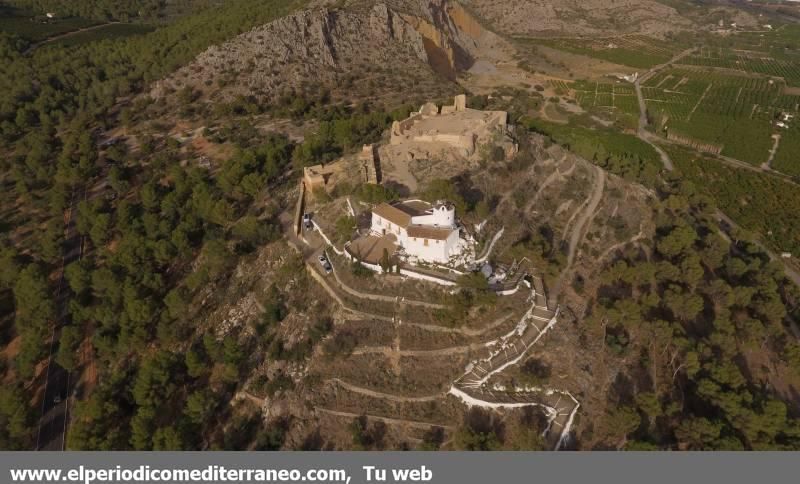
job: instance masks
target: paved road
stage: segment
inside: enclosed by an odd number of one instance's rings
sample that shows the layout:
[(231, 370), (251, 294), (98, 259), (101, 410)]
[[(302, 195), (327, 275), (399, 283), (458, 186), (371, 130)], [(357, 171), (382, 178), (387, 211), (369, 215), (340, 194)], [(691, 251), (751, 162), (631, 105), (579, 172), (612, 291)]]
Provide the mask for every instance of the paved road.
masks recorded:
[(59, 279), (56, 289), (56, 311), (57, 316), (50, 344), (50, 353), (48, 357), (47, 376), (37, 437), (36, 450), (55, 451), (65, 450), (65, 437), (68, 417), (70, 376), (68, 371), (55, 362), (54, 358), (58, 350), (62, 327), (70, 323), (70, 317), (68, 308), (71, 292), (64, 277), (64, 268), (70, 263), (79, 259), (82, 254), (82, 237), (76, 232), (73, 215), (77, 209), (77, 196), (73, 193), (70, 209), (65, 212), (65, 240), (63, 246), (63, 253)]

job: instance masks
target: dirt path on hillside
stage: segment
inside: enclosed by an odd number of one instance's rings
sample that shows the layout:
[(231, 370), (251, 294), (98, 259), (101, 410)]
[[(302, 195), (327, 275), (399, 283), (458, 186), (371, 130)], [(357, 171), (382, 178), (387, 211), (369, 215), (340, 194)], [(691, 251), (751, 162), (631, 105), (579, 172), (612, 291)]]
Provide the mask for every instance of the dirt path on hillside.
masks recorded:
[(409, 397), (385, 393), (372, 390), (348, 383), (338, 378), (333, 378), (327, 381), (329, 381), (334, 383), (349, 391), (374, 398), (378, 398), (397, 403), (414, 403), (435, 401), (444, 398), (445, 392), (435, 395), (415, 397)]
[(606, 178), (606, 174), (604, 170), (595, 166), (595, 175), (593, 191), (586, 207), (579, 216), (573, 227), (569, 240), (569, 245), (567, 257), (567, 263), (554, 286), (553, 290), (550, 294), (551, 305), (555, 305), (563, 283), (565, 278), (571, 271), (577, 251), (585, 236), (588, 229), (589, 223), (593, 218), (603, 196)]
[(479, 329), (465, 328), (453, 328), (422, 323), (402, 322), (401, 324), (418, 328), (430, 331), (452, 333), (468, 336), (479, 336), (498, 327), (507, 321), (512, 315), (507, 314), (490, 323), (490, 324)]
[(557, 180), (559, 180), (566, 176), (572, 175), (578, 163), (573, 161), (572, 166), (564, 172), (560, 172), (559, 167), (566, 159), (567, 155), (566, 152), (556, 165), (555, 171), (545, 179), (529, 202), (525, 206), (524, 212), (529, 213), (532, 209), (535, 203), (546, 188)]
[(593, 192), (588, 205), (584, 212), (580, 216), (575, 224), (570, 239), (567, 263), (568, 268), (572, 266), (577, 249), (584, 237), (588, 222), (595, 212), (601, 200), (604, 191), (606, 176), (605, 171), (598, 167), (594, 167), (596, 175)]
[(413, 420), (386, 417), (369, 414), (359, 414), (333, 410), (321, 407), (315, 407), (315, 410), (323, 413), (335, 416), (349, 418), (358, 418), (364, 416), (372, 420), (378, 420), (388, 424), (403, 425), (419, 428), (427, 430), (427, 429), (439, 427), (450, 430), (454, 429), (456, 427), (450, 425), (425, 422)]
[(615, 244), (610, 247), (600, 255), (597, 259), (598, 262), (603, 259), (615, 251), (627, 245), (635, 242), (644, 238), (644, 229), (643, 224), (640, 224), (640, 228), (638, 233), (629, 239)]
[(483, 343), (474, 343), (476, 344), (450, 347), (432, 350), (401, 350), (394, 347), (386, 346), (367, 346), (358, 348), (352, 352), (353, 355), (373, 354), (381, 354), (389, 358), (397, 356), (406, 357), (420, 357), (443, 356), (447, 356), (467, 353), (481, 349), (485, 346)]
[(386, 302), (396, 304), (405, 304), (413, 306), (424, 307), (432, 309), (443, 309), (446, 307), (441, 304), (427, 302), (409, 299), (403, 297), (387, 296), (362, 292), (352, 288), (342, 281), (338, 274), (338, 270), (334, 267), (333, 274), (340, 288), (349, 294), (360, 299), (365, 299)]

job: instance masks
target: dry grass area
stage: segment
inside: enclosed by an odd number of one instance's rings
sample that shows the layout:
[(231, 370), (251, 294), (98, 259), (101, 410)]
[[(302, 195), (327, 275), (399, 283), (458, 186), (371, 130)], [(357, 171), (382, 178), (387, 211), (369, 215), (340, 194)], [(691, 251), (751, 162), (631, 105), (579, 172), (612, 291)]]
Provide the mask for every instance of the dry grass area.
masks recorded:
[(455, 347), (460, 347), (468, 345), (474, 339), (460, 333), (436, 331), (417, 326), (405, 325), (400, 325), (397, 329), (397, 334), (400, 341), (400, 347), (409, 350), (438, 350)]
[(636, 69), (596, 58), (564, 51), (541, 45), (537, 45), (535, 41), (520, 40), (515, 43), (515, 57), (526, 71), (542, 73), (549, 78), (565, 80), (580, 79), (599, 80), (620, 74), (632, 74)]
[(337, 331), (347, 332), (354, 335), (360, 345), (368, 347), (391, 346), (395, 340), (394, 330), (392, 325), (383, 321), (371, 320), (354, 319), (352, 320), (344, 320), (337, 325)]
[(544, 35), (571, 36), (597, 35), (612, 32), (644, 32), (656, 34), (683, 28), (689, 28), (693, 25), (675, 9), (655, 0), (619, 0), (612, 2), (605, 0), (564, 0), (557, 2), (545, 0), (463, 0), (463, 3), (499, 33), (518, 36)]
[(449, 388), (453, 380), (461, 374), (467, 362), (463, 355), (419, 357), (400, 357), (397, 362), (381, 355), (354, 355), (344, 358), (338, 357), (329, 362), (323, 360), (318, 368), (313, 364), (310, 370), (326, 379), (340, 378), (350, 384), (364, 389), (405, 399), (443, 395)]

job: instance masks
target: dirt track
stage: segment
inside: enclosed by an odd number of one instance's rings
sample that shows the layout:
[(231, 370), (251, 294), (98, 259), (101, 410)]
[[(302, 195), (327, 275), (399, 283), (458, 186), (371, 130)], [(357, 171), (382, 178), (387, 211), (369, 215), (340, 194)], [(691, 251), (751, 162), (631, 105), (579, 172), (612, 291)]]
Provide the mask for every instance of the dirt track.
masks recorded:
[(454, 429), (454, 427), (449, 425), (424, 422), (412, 420), (386, 417), (368, 414), (357, 414), (349, 412), (338, 411), (320, 407), (314, 407), (317, 411), (331, 415), (340, 417), (353, 418), (364, 416), (371, 420), (378, 420), (388, 424), (405, 425), (418, 428), (427, 429), (439, 427), (450, 430)]
[(569, 246), (566, 266), (562, 271), (550, 294), (551, 305), (553, 305), (557, 299), (565, 278), (571, 271), (575, 256), (578, 248), (584, 239), (589, 223), (593, 217), (601, 201), (604, 191), (606, 176), (605, 171), (600, 168), (595, 166), (595, 174), (594, 185), (592, 194), (585, 208), (580, 214), (571, 231), (569, 241)]
[(338, 378), (328, 380), (339, 385), (343, 388), (349, 391), (370, 397), (384, 399), (396, 403), (400, 403), (429, 402), (439, 400), (445, 397), (445, 393), (443, 392), (435, 395), (416, 397), (411, 397), (389, 394), (364, 388), (345, 382)]

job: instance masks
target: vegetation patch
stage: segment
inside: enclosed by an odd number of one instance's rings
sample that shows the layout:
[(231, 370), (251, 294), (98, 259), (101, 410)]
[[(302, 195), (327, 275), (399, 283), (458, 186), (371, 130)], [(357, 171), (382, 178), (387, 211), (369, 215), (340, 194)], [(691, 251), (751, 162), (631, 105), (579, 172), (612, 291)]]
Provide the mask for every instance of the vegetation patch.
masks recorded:
[(661, 163), (657, 152), (648, 144), (634, 136), (620, 133), (612, 129), (595, 129), (566, 126), (537, 119), (527, 120), (527, 125), (530, 130), (546, 135), (553, 141), (608, 170), (628, 180), (636, 180), (648, 185), (653, 185), (661, 168)]
[(796, 187), (773, 176), (730, 167), (713, 159), (678, 149), (670, 149), (669, 153), (677, 168), (686, 179), (713, 196), (722, 210), (746, 229), (760, 234), (766, 242), (780, 252), (800, 253), (800, 218), (786, 215), (788, 213), (800, 213), (800, 193)]

